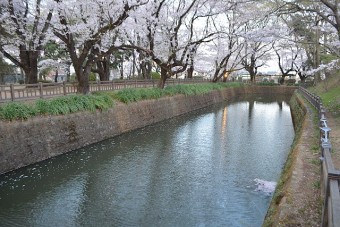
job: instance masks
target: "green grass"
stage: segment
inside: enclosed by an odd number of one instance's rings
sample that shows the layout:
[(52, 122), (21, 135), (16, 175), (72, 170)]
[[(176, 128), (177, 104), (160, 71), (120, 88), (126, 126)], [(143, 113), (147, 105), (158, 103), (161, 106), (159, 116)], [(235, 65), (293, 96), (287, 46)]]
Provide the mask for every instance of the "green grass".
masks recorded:
[(316, 180), (318, 181), (313, 182), (313, 187), (316, 189), (320, 189), (321, 187), (320, 180)]
[(199, 95), (207, 93), (213, 90), (217, 90), (222, 89), (228, 87), (240, 87), (244, 85), (241, 83), (205, 83), (203, 84), (185, 84), (181, 85), (169, 86), (164, 89), (154, 88), (140, 88), (136, 89), (130, 88), (117, 91), (107, 92), (95, 92), (96, 95), (106, 94), (111, 97), (121, 102), (126, 103), (136, 102), (142, 100), (153, 99), (157, 99), (166, 96), (172, 96), (182, 94), (186, 96), (195, 95)]
[(156, 99), (161, 97), (164, 96), (164, 91), (158, 88), (143, 88), (135, 89), (129, 88), (127, 89), (123, 89), (116, 92), (108, 92), (108, 93), (112, 98), (116, 99), (121, 102), (125, 103), (136, 102), (141, 100), (150, 99)]
[(37, 115), (65, 115), (70, 113), (74, 113), (80, 111), (86, 111), (105, 110), (113, 106), (114, 103), (112, 98), (110, 96), (103, 94), (99, 95), (89, 95), (85, 96), (83, 95), (74, 95), (59, 97), (52, 99), (47, 100), (43, 99), (36, 100), (34, 103), (30, 104), (15, 102), (8, 103), (0, 106), (0, 120), (25, 120), (29, 118), (33, 117)]
[(313, 93), (314, 93), (320, 96), (325, 107), (326, 107), (328, 111), (333, 113), (336, 117), (340, 117), (340, 81), (339, 77), (340, 75), (335, 75), (335, 76), (318, 83), (317, 85), (308, 89), (309, 90)]
[(320, 164), (320, 160), (318, 159), (312, 159), (310, 162), (311, 164), (319, 166)]
[(81, 111), (107, 110), (113, 106), (115, 100), (125, 103), (135, 102), (147, 99), (157, 99), (166, 96), (171, 96), (179, 94), (187, 95), (198, 95), (207, 93), (213, 90), (222, 89), (228, 87), (240, 87), (244, 85), (241, 83), (206, 83), (204, 84), (178, 85), (174, 86), (169, 86), (164, 89), (154, 88), (125, 89), (112, 92), (96, 92), (91, 95), (72, 95), (54, 98), (55, 99), (40, 99), (30, 104), (18, 102), (13, 102), (1, 105), (0, 106), (0, 120), (25, 120), (38, 115), (64, 115)]
[(334, 114), (340, 115), (340, 85), (339, 87), (335, 87), (327, 91), (320, 94), (319, 94), (321, 98), (323, 103), (327, 109), (331, 112), (336, 113)]
[(3, 120), (10, 120), (21, 119), (25, 120), (33, 116), (36, 116), (38, 112), (36, 109), (28, 105), (22, 104), (23, 103), (10, 102), (12, 103), (8, 103), (2, 106), (0, 106), (0, 119)]

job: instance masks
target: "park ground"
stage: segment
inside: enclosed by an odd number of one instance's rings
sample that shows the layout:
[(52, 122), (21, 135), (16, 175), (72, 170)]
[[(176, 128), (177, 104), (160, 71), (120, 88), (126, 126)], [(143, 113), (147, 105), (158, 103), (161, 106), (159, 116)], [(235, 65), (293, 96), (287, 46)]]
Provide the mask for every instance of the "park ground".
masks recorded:
[[(292, 152), (291, 159), (295, 168), (287, 171), (287, 183), (273, 198), (272, 204), (281, 206), (278, 211), (274, 209), (268, 213), (273, 212), (273, 217), (266, 220), (264, 226), (320, 226), (321, 219), (322, 203), (320, 188), (320, 176), (321, 172), (320, 167), (320, 158), (318, 126), (318, 121), (316, 112), (312, 106), (308, 105), (308, 111), (306, 124), (304, 125), (306, 133), (299, 138), (294, 144), (297, 144)], [(330, 135), (332, 146), (332, 158), (335, 168), (340, 169), (340, 75), (336, 75), (321, 82), (316, 86), (309, 88), (310, 91), (320, 96), (327, 111), (328, 126), (332, 129)]]
[[(264, 226), (320, 226), (322, 213), (323, 200), (321, 194), (321, 184), (320, 180), (321, 172), (321, 168), (319, 142), (319, 132), (317, 112), (311, 105), (307, 104), (307, 111), (305, 123), (301, 127), (304, 129), (294, 142), (294, 146), (288, 159), (279, 182), (265, 220)], [(327, 111), (328, 126), (332, 129), (330, 135), (332, 146), (332, 159), (336, 169), (340, 169), (340, 76), (336, 75), (321, 82), (317, 85), (309, 88), (310, 91), (320, 96)]]
[(315, 87), (310, 89), (313, 92), (319, 95), (322, 99), (323, 103), (327, 110), (326, 117), (327, 115), (328, 124), (331, 129), (330, 135), (332, 146), (332, 157), (334, 166), (338, 169), (340, 169), (340, 75), (337, 75), (332, 78), (326, 80)]

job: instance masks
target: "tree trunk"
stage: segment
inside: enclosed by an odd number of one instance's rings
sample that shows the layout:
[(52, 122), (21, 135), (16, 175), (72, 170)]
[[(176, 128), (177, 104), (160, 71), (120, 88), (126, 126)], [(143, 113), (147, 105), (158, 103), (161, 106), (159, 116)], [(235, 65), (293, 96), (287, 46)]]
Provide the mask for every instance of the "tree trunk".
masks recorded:
[(55, 73), (55, 77), (54, 82), (57, 83), (58, 81), (58, 69), (56, 69)]
[(124, 79), (124, 69), (123, 68), (124, 58), (122, 57), (120, 64), (120, 79)]
[(90, 90), (89, 87), (89, 77), (91, 70), (91, 66), (87, 66), (84, 70), (82, 67), (79, 67), (75, 68), (76, 75), (78, 82), (77, 93), (82, 94), (88, 94)]
[(279, 84), (282, 85), (284, 84), (285, 78), (287, 75), (288, 77), (288, 73), (282, 73), (281, 77), (278, 81)]
[(218, 82), (220, 78), (219, 75), (219, 70), (218, 69), (216, 70), (215, 71), (212, 81), (214, 83)]
[(146, 72), (145, 76), (147, 79), (151, 79), (152, 64), (152, 63), (150, 60), (146, 62)]
[(26, 48), (22, 47), (20, 49), (20, 55), (19, 53), (20, 60), (23, 65), (23, 68), (22, 68), (25, 74), (25, 83), (28, 84), (36, 84), (38, 81), (38, 61), (39, 51), (31, 51), (23, 50)]
[(224, 70), (221, 76), (223, 77), (223, 82), (226, 82), (229, 75), (229, 73), (225, 70)]
[(26, 68), (26, 67), (22, 70), (24, 70), (25, 76), (25, 83), (28, 84), (34, 84), (38, 83), (38, 79), (37, 75), (38, 71), (37, 68)]
[(191, 65), (187, 70), (187, 77), (188, 79), (192, 79), (193, 78), (194, 66)]
[(250, 73), (251, 83), (254, 84), (255, 84), (256, 80), (255, 81), (256, 75), (256, 74), (252, 72)]
[(109, 59), (105, 58), (102, 60), (97, 62), (97, 70), (94, 71), (99, 74), (100, 81), (109, 81), (110, 79), (110, 74)]
[(70, 82), (70, 75), (71, 77), (70, 71), (70, 67), (72, 63), (73, 62), (67, 61), (66, 64), (67, 65), (66, 72), (66, 81), (69, 82)]
[(305, 83), (307, 77), (300, 72), (298, 72), (298, 75), (301, 81), (300, 83), (302, 84), (306, 84)]
[(161, 77), (158, 84), (158, 87), (162, 89), (165, 87), (165, 84), (167, 77), (168, 74), (166, 69), (162, 68), (161, 69)]
[[(319, 41), (320, 39), (320, 28), (318, 23), (317, 22), (317, 26), (315, 34), (315, 51), (314, 68), (317, 69), (319, 67), (321, 62), (320, 57), (320, 52), (321, 46)], [(321, 74), (319, 71), (315, 73), (314, 84), (321, 81)]]
[(145, 61), (141, 63), (140, 66), (142, 73), (143, 78), (146, 79), (150, 79), (151, 77), (152, 64), (151, 61)]
[(134, 52), (133, 51), (132, 58), (133, 58), (132, 63), (132, 67), (131, 65), (132, 69), (130, 71), (133, 78), (135, 77), (136, 67), (136, 57)]

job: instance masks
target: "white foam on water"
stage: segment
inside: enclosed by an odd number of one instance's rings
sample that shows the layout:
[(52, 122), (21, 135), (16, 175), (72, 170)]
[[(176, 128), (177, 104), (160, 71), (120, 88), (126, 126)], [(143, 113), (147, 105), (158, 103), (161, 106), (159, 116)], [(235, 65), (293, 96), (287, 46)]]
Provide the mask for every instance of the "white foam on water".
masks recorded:
[(255, 191), (257, 191), (262, 192), (268, 194), (268, 195), (272, 194), (275, 190), (277, 183), (275, 182), (269, 181), (258, 179), (257, 178), (253, 180), (256, 182), (257, 189), (256, 187)]

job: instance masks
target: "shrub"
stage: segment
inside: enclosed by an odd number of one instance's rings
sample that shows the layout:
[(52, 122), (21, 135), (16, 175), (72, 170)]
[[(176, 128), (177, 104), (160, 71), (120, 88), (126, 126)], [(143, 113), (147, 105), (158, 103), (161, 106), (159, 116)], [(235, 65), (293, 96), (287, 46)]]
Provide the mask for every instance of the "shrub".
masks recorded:
[(89, 76), (89, 81), (96, 81), (97, 79), (96, 74), (92, 72), (91, 72)]
[(190, 85), (184, 84), (173, 86), (169, 86), (164, 89), (154, 88), (139, 88), (135, 89), (133, 88), (125, 89), (113, 92), (96, 92), (92, 95), (72, 95), (59, 97), (52, 99), (42, 99), (36, 100), (34, 104), (29, 105), (22, 103), (13, 102), (0, 106), (0, 120), (8, 120), (27, 119), (38, 114), (43, 115), (63, 115), (80, 111), (86, 111), (105, 110), (112, 107), (114, 104), (114, 99), (126, 103), (134, 102), (146, 99), (156, 99), (166, 95), (174, 95), (178, 94), (191, 95), (197, 95), (206, 93), (211, 91), (228, 87), (236, 87), (245, 86), (241, 83), (235, 82), (233, 83), (215, 83), (193, 84)]
[(280, 84), (284, 84), (284, 78), (280, 77), (278, 80), (279, 85)]
[(34, 104), (30, 105), (22, 103), (13, 102), (0, 106), (0, 120), (24, 120), (39, 114), (42, 115), (63, 115), (80, 111), (85, 111), (106, 110), (114, 105), (113, 98), (106, 94), (100, 94), (98, 95), (74, 95), (58, 97), (54, 99), (48, 99), (50, 100), (42, 99), (36, 100)]
[(138, 89), (128, 88), (126, 89), (124, 89), (120, 90), (113, 95), (110, 95), (122, 102), (125, 103), (135, 102), (140, 100), (151, 99), (159, 98), (163, 96), (164, 96), (164, 91), (158, 88), (142, 88)]
[(286, 85), (291, 86), (295, 85), (296, 81), (295, 79), (289, 79), (286, 81)]
[(0, 107), (0, 119), (3, 120), (25, 120), (37, 114), (37, 112), (35, 109), (28, 105), (23, 104), (23, 103), (12, 102), (10, 103), (4, 104), (4, 105)]
[(280, 85), (273, 82), (260, 82), (258, 83), (257, 84), (257, 85), (264, 86), (276, 86)]
[(150, 77), (151, 75), (151, 79), (160, 79), (161, 77), (160, 73), (156, 72), (151, 72)]
[(232, 83), (214, 83), (194, 84), (189, 84), (181, 85), (169, 86), (164, 89), (167, 95), (174, 95), (178, 94), (191, 95), (198, 95), (207, 93), (213, 90), (218, 90), (227, 87), (238, 87), (243, 86), (243, 83), (234, 82)]

